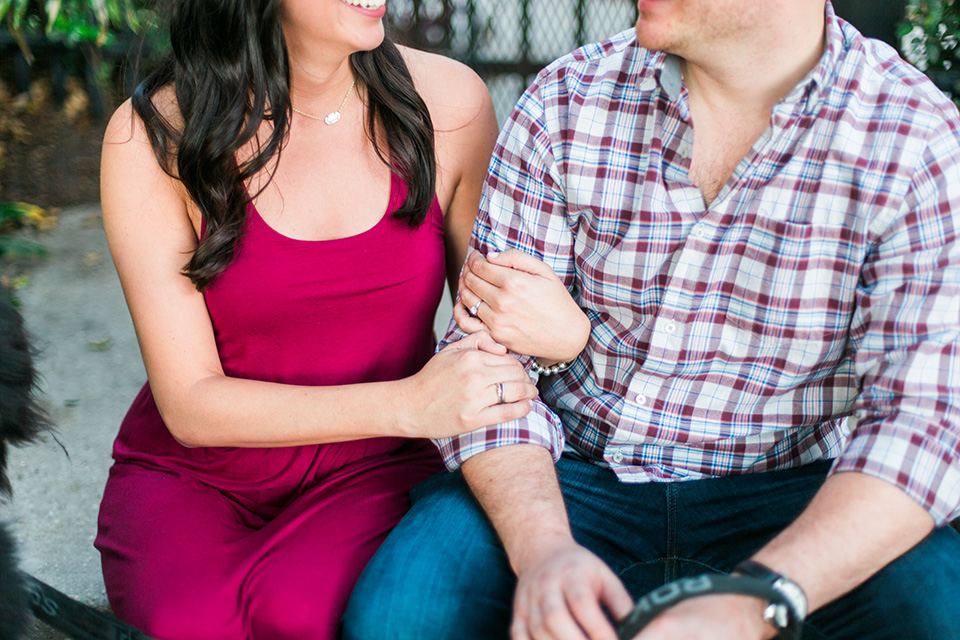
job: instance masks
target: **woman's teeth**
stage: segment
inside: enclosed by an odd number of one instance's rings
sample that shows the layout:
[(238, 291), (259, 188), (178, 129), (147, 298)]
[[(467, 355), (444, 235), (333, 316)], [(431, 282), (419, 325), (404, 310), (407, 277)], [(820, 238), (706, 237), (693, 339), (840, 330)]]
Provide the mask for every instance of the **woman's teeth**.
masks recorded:
[(385, 4), (386, 0), (341, 0), (345, 3), (365, 9), (370, 10), (378, 9)]

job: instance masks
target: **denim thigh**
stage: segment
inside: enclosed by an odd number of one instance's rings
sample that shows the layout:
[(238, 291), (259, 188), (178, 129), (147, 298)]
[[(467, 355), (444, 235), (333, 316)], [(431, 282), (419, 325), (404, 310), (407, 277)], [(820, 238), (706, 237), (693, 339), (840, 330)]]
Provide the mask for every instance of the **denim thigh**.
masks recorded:
[(508, 637), (515, 579), (502, 546), (482, 509), (473, 497), (460, 472), (439, 474), (412, 489), (412, 508), (389, 536), (364, 571), (353, 592), (342, 624), (344, 640), (442, 640), (494, 640)]
[(941, 527), (932, 532), (926, 539), (902, 556), (889, 564), (862, 585), (841, 598), (813, 613), (804, 629), (804, 640), (943, 640), (960, 638), (960, 534), (950, 527)]
[[(709, 572), (728, 573), (740, 561), (752, 555), (796, 519), (825, 480), (831, 462), (823, 461), (795, 469), (662, 484), (626, 484), (616, 481), (614, 472), (581, 461), (565, 459), (558, 468), (576, 538), (606, 561), (617, 572), (635, 598), (673, 579)], [(926, 640), (960, 638), (960, 533), (944, 526), (853, 591), (810, 615), (802, 635), (807, 640)]]
[(575, 458), (564, 457), (557, 466), (575, 538), (612, 567), (635, 598), (679, 577), (699, 574), (707, 571), (724, 573), (765, 544), (799, 514), (822, 483), (830, 463), (818, 463), (799, 469), (680, 482), (656, 483), (622, 483), (611, 470)]
[[(575, 538), (611, 566), (635, 598), (675, 578), (707, 572), (726, 573), (773, 538), (799, 515), (825, 480), (830, 462), (815, 463), (796, 469), (683, 482), (628, 484), (620, 482), (612, 471), (566, 455), (556, 466)], [(507, 637), (515, 579), (496, 534), (459, 473), (438, 475), (414, 489), (412, 509), (389, 537), (359, 580), (343, 623), (345, 640), (396, 638), (461, 638), (494, 639)], [(820, 640), (960, 637), (960, 603), (956, 594), (960, 570), (960, 536), (952, 529), (941, 529), (853, 592), (811, 615), (803, 637)]]

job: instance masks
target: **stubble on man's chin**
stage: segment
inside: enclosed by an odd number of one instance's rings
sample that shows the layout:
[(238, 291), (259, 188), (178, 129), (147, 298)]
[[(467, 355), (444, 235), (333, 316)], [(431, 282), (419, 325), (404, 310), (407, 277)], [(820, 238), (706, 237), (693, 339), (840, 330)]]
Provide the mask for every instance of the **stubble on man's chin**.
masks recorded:
[(637, 44), (645, 49), (652, 51), (671, 53), (675, 53), (676, 46), (665, 34), (653, 32), (648, 28), (646, 29), (642, 28), (640, 22), (641, 18), (635, 25), (634, 29), (636, 34)]
[(641, 47), (651, 51), (670, 53), (682, 56), (683, 45), (682, 47), (683, 32), (682, 25), (678, 24), (676, 16), (672, 18), (654, 14), (646, 22), (642, 10), (634, 26), (637, 42)]

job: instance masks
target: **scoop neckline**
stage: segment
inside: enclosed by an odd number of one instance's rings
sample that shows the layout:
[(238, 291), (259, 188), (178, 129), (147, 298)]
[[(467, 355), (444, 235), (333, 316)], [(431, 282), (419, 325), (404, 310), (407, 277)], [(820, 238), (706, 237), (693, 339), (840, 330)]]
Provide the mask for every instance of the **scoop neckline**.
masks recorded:
[(374, 225), (369, 228), (355, 234), (333, 238), (315, 239), (300, 239), (289, 236), (275, 229), (264, 219), (252, 200), (247, 203), (248, 211), (252, 212), (257, 220), (274, 236), (291, 243), (303, 243), (307, 244), (344, 242), (361, 238), (376, 231), (380, 227), (384, 225), (398, 205), (397, 199), (398, 195), (398, 178), (395, 173), (390, 171), (390, 190), (386, 209)]

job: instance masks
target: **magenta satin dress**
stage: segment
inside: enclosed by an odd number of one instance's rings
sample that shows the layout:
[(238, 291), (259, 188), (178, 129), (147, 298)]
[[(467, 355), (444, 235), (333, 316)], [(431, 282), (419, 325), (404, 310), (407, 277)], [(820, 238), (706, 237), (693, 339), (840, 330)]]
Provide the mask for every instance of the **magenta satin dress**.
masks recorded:
[[(184, 448), (173, 439), (161, 419), (149, 387), (145, 385), (124, 418), (113, 452), (114, 461), (101, 505), (97, 540), (110, 604), (117, 616), (159, 639), (328, 639), (337, 637), (339, 621), (356, 578), (381, 542), (409, 507), (408, 489), (442, 468), (438, 454), (428, 441), (385, 438), (285, 448)], [(406, 195), (405, 184), (393, 177), (388, 211), (372, 229), (348, 238), (320, 241), (293, 240), (270, 228), (251, 204), (237, 258), (204, 293), (224, 370), (228, 376), (302, 385), (334, 385), (399, 379), (418, 372), (434, 352), (433, 318), (444, 289), (443, 215), (435, 199), (424, 223), (416, 229), (390, 215)]]

